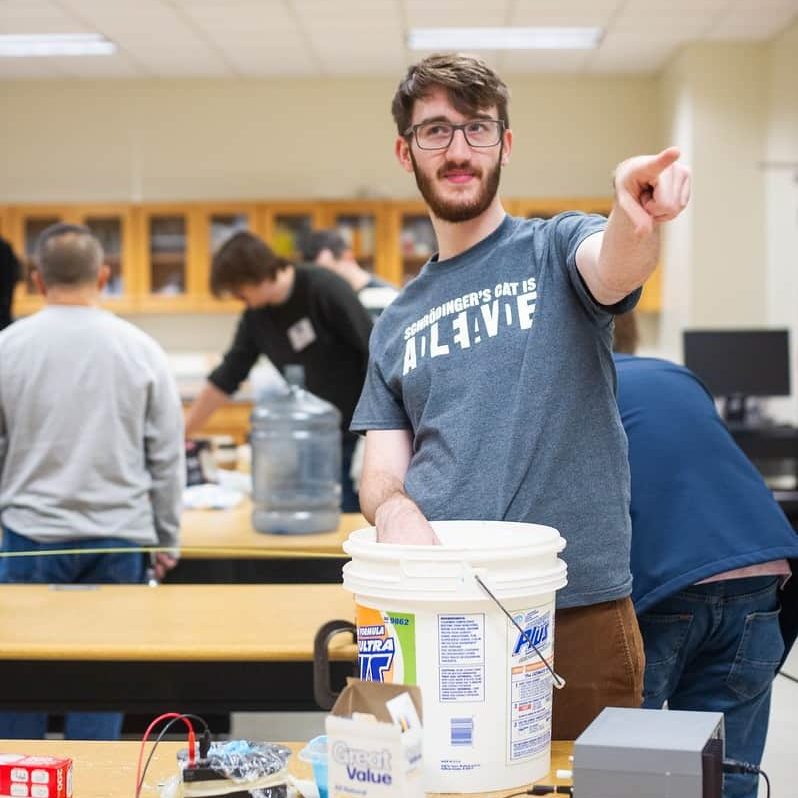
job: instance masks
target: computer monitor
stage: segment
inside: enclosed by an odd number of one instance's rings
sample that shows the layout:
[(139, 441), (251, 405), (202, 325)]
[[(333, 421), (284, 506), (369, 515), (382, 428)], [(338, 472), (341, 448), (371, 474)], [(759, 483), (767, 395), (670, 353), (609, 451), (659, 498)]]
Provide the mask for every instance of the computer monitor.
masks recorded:
[(790, 396), (789, 333), (787, 329), (763, 329), (731, 330), (685, 330), (683, 336), (685, 365), (702, 379), (714, 396), (724, 398), (724, 417), (727, 422), (746, 423), (746, 398), (754, 397)]

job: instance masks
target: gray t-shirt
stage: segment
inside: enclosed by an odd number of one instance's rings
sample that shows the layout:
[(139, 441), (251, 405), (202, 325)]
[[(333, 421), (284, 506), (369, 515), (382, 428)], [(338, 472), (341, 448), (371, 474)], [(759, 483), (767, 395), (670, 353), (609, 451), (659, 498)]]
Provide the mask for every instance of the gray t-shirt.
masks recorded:
[(636, 292), (611, 308), (599, 305), (590, 294), (576, 268), (575, 253), (581, 241), (605, 227), (605, 217), (566, 212), (548, 220), (506, 217), (498, 229), (473, 247), (448, 261), (431, 260), (380, 317), (371, 336), (369, 372), (351, 426), (354, 431), (408, 429), (413, 431), (413, 453), (404, 488), (429, 520), (476, 519), (532, 522), (555, 526), (567, 540), (568, 586), (558, 594), (558, 607), (582, 606), (624, 597), (631, 593), (628, 448), (615, 401), (615, 373), (611, 354), (613, 314), (632, 309), (640, 294)]

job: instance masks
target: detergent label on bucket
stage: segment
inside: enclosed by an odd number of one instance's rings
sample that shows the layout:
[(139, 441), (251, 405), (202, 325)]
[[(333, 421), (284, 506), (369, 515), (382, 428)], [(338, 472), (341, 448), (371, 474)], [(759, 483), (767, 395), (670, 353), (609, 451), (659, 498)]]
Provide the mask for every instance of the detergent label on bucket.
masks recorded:
[(508, 762), (513, 763), (536, 755), (545, 751), (550, 742), (551, 732), (552, 688), (550, 673), (535, 651), (534, 646), (550, 663), (553, 658), (553, 612), (549, 609), (542, 611), (538, 608), (512, 612), (513, 617), (524, 631), (520, 632), (514, 625), (507, 622), (510, 672), (509, 687), (509, 709)]
[[(438, 615), (439, 689), (439, 701), (444, 702), (485, 702), (485, 616), (481, 613), (475, 614), (454, 614)], [(455, 739), (454, 730), (451, 738)]]
[(360, 680), (400, 684), (416, 684), (416, 627), (414, 614), (392, 612), (356, 605), (356, 616)]

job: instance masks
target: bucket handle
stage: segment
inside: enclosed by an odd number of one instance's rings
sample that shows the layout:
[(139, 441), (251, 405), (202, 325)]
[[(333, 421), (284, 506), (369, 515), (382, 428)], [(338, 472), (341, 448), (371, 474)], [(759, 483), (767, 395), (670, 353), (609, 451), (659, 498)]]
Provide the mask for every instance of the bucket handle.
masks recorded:
[(314, 699), (320, 708), (324, 710), (330, 710), (340, 694), (332, 691), (331, 668), (329, 656), (329, 645), (332, 639), (339, 634), (347, 632), (351, 633), (355, 641), (357, 629), (352, 622), (341, 620), (334, 620), (326, 623), (319, 628), (314, 639), (313, 680)]
[(488, 587), (480, 576), (477, 570), (469, 567), (464, 563), (464, 569), (469, 570), (474, 579), (484, 591), (522, 635), (533, 649), (535, 653), (551, 674), (554, 687), (559, 690), (565, 687), (566, 683), (565, 679), (555, 671), (552, 665), (544, 656), (532, 640), (527, 637), (527, 633), (504, 606), (501, 602)]

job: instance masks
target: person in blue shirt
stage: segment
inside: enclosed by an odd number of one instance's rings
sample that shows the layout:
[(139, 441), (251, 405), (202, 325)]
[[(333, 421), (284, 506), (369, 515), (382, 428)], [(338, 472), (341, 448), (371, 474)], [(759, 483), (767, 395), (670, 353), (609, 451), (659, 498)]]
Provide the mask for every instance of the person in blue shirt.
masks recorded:
[[(615, 318), (615, 361), (618, 383), (617, 400), (630, 447), (633, 599), (645, 647), (644, 706), (724, 712), (727, 758), (760, 764), (768, 726), (772, 682), (784, 653), (784, 642), (779, 625), (779, 590), (791, 571), (787, 559), (798, 557), (798, 538), (758, 472), (736, 444), (716, 410), (712, 396), (692, 371), (665, 360), (632, 356), (637, 338), (633, 313)], [(724, 776), (724, 798), (757, 798), (757, 776), (735, 774)]]

